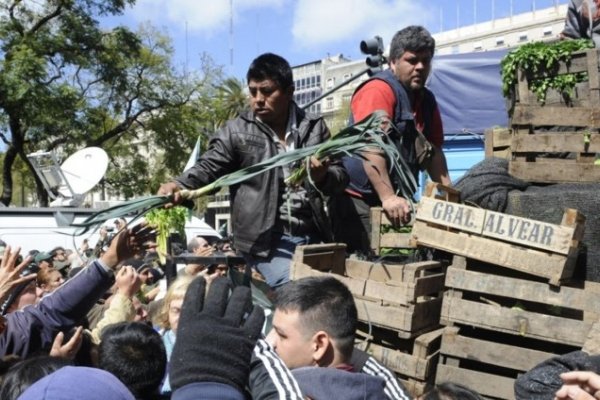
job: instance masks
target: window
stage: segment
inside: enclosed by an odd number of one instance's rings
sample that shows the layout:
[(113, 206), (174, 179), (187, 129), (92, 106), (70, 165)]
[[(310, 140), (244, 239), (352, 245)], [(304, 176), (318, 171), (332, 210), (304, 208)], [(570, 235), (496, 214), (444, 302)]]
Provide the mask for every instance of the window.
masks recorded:
[(316, 86), (319, 87), (320, 87), (321, 83), (321, 77), (322, 76), (318, 75), (316, 77)]
[(544, 37), (551, 36), (553, 32), (553, 27), (551, 26), (547, 26), (543, 28), (543, 35)]
[(326, 89), (332, 89), (335, 84), (335, 78), (328, 78), (327, 81), (326, 85)]
[(352, 74), (351, 73), (347, 73), (346, 75), (345, 73), (343, 77), (344, 81), (345, 81), (351, 78), (352, 76)]
[(497, 47), (502, 46), (505, 44), (505, 40), (503, 36), (500, 36), (495, 39), (495, 44)]
[(528, 32), (521, 32), (520, 34), (519, 32), (518, 41), (520, 42), (524, 42), (528, 40)]
[(482, 42), (475, 42), (473, 45), (474, 52), (475, 51), (481, 51), (483, 48)]
[(328, 97), (326, 100), (326, 109), (330, 109), (329, 110), (333, 109), (334, 105), (334, 98), (332, 97)]
[(311, 76), (310, 79), (310, 86), (311, 88), (315, 87), (316, 81), (316, 80), (315, 76)]

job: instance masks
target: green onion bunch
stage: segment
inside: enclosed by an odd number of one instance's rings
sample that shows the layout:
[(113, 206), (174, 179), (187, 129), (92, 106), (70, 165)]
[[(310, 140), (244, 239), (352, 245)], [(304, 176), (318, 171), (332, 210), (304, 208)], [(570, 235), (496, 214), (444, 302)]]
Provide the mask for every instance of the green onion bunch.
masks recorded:
[[(387, 136), (381, 127), (388, 123), (387, 116), (381, 112), (375, 112), (359, 122), (342, 130), (327, 141), (318, 145), (296, 149), (292, 151), (282, 153), (254, 165), (244, 168), (221, 177), (210, 184), (195, 190), (182, 190), (178, 193), (186, 200), (194, 200), (221, 188), (237, 184), (272, 169), (300, 162), (300, 167), (293, 171), (285, 183), (291, 186), (298, 186), (306, 176), (311, 177), (308, 173), (310, 168), (310, 157), (314, 156), (321, 161), (347, 156), (365, 159), (364, 153), (373, 151), (384, 154), (389, 162), (390, 173), (395, 173), (399, 176), (402, 183), (398, 194), (407, 199), (411, 198), (417, 187), (415, 180), (406, 162), (395, 145), (387, 140)], [(72, 225), (80, 228), (76, 234), (82, 234), (101, 225), (108, 220), (133, 214), (137, 215), (134, 219), (142, 216), (151, 210), (161, 207), (173, 201), (173, 197), (165, 195), (154, 195), (131, 200), (93, 214), (81, 223)]]

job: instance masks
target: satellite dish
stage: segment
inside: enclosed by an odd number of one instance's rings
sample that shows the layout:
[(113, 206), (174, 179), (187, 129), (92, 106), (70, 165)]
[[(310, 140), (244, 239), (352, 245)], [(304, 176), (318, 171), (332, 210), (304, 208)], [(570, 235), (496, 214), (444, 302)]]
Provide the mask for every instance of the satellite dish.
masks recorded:
[(73, 153), (60, 167), (54, 153), (38, 151), (27, 156), (49, 195), (53, 200), (49, 206), (81, 206), (86, 193), (90, 190), (101, 180), (105, 173), (109, 162), (108, 156), (103, 149), (96, 147), (89, 147)]
[(73, 195), (83, 195), (93, 188), (103, 177), (108, 166), (109, 159), (107, 153), (102, 149), (98, 147), (89, 147), (78, 151), (66, 159), (60, 167), (69, 186), (62, 184), (58, 191), (63, 197), (73, 197)]

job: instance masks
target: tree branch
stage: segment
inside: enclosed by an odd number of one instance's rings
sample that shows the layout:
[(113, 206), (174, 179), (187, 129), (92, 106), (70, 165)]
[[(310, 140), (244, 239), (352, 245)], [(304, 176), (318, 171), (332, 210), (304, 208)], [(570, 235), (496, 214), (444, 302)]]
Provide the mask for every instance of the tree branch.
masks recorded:
[(35, 34), (35, 32), (41, 28), (52, 19), (60, 15), (64, 6), (61, 2), (54, 11), (47, 15), (43, 17), (27, 31), (26, 35), (28, 36), (34, 34)]

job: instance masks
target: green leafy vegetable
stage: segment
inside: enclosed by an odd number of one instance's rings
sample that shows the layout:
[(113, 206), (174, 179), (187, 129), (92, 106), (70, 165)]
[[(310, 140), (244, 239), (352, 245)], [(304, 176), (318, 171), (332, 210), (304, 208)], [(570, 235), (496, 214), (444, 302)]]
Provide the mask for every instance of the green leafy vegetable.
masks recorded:
[(507, 54), (501, 62), (501, 70), (503, 86), (503, 93), (505, 97), (510, 97), (518, 78), (517, 73), (519, 69), (523, 69), (528, 75), (535, 77), (529, 81), (529, 88), (535, 93), (538, 100), (543, 104), (546, 98), (546, 94), (549, 89), (554, 89), (567, 96), (572, 96), (576, 84), (587, 79), (587, 72), (556, 75), (560, 62), (569, 62), (574, 52), (595, 47), (593, 41), (586, 39), (566, 40), (553, 43), (537, 42), (528, 43)]
[(145, 218), (148, 223), (156, 228), (157, 232), (157, 248), (161, 262), (165, 262), (162, 258), (164, 254), (167, 254), (167, 244), (168, 238), (171, 232), (176, 232), (183, 236), (186, 222), (188, 218), (188, 210), (184, 207), (173, 207), (168, 209), (162, 208), (156, 208), (152, 210), (145, 215)]

